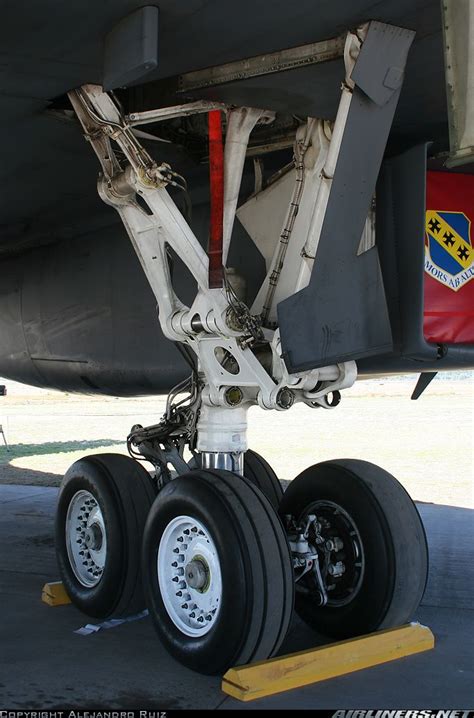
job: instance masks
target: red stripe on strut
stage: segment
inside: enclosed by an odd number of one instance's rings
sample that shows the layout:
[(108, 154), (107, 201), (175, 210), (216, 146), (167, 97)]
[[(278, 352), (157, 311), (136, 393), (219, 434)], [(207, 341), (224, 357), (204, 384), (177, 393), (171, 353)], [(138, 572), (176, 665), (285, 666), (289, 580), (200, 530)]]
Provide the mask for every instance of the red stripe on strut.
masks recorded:
[(210, 228), (208, 253), (209, 259), (209, 288), (219, 288), (223, 286), (223, 266), (222, 262), (223, 252), (223, 219), (224, 197), (224, 159), (221, 114), (220, 110), (208, 112), (209, 144), (210, 186)]

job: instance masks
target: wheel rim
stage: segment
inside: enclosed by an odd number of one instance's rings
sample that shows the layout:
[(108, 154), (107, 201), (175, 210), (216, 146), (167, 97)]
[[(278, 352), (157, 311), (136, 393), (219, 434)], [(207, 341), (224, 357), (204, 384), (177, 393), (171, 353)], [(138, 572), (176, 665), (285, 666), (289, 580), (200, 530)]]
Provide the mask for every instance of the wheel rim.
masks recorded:
[[(355, 598), (361, 587), (365, 571), (365, 556), (363, 544), (358, 528), (354, 520), (346, 510), (335, 502), (325, 500), (321, 500), (313, 503), (305, 509), (304, 515), (315, 514), (321, 526), (321, 535), (325, 540), (323, 549), (310, 534), (310, 543), (317, 546), (321, 561), (322, 574), (328, 595), (327, 607), (340, 607), (348, 604)], [(329, 566), (335, 567), (340, 562), (344, 567), (344, 572), (338, 576), (334, 576), (329, 573)], [(335, 544), (332, 549), (328, 548), (328, 541)], [(338, 547), (335, 538), (342, 542), (342, 546)]]
[(209, 532), (201, 522), (194, 518), (183, 515), (175, 518), (168, 524), (163, 533), (159, 544), (157, 560), (157, 571), (160, 590), (165, 607), (170, 618), (178, 629), (184, 634), (191, 637), (199, 637), (208, 633), (214, 625), (219, 614), (222, 598), (222, 578), (219, 558), (216, 546)]
[(96, 498), (88, 491), (82, 490), (75, 493), (70, 502), (67, 513), (65, 528), (67, 552), (71, 567), (77, 579), (82, 586), (89, 588), (95, 587), (101, 579), (104, 571), (107, 549), (107, 542), (104, 518)]

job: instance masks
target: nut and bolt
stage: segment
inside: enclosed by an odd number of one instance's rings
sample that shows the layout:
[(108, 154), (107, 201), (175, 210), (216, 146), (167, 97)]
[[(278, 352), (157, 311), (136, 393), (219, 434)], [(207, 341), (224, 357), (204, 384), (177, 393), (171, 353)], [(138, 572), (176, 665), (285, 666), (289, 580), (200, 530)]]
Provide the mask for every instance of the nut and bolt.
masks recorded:
[(279, 407), (286, 410), (290, 408), (293, 404), (295, 400), (294, 393), (290, 390), (286, 388), (282, 388), (278, 393), (276, 398), (276, 402)]

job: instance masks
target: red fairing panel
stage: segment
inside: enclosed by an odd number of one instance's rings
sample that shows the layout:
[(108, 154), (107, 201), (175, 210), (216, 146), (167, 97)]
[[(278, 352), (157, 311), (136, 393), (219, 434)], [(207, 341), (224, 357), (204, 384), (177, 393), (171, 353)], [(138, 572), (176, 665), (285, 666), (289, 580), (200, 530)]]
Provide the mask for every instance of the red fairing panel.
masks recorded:
[(456, 173), (436, 172), (428, 172), (426, 205), (425, 258), (424, 320), (424, 334), (427, 341), (435, 343), (474, 344), (474, 176)]

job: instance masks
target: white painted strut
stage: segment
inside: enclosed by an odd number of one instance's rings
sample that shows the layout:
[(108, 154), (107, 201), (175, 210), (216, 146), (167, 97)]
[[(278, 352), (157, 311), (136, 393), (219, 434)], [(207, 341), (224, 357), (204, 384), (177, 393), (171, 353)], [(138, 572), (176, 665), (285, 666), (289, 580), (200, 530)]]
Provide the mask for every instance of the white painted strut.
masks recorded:
[(243, 107), (231, 111), (228, 116), (224, 157), (224, 207), (223, 230), (223, 264), (226, 265), (231, 239), (240, 189), (244, 165), (250, 135), (256, 124), (260, 121), (271, 122), (274, 118), (274, 113), (259, 109)]
[[(348, 33), (345, 46), (344, 55), (346, 70), (346, 80), (342, 87), (341, 97), (329, 147), (323, 169), (321, 173), (321, 179), (306, 242), (302, 254), (310, 261), (311, 267), (315, 258), (332, 184), (334, 175), (353, 95), (352, 91), (354, 86), (350, 76), (356, 62), (361, 46), (361, 41), (359, 37), (365, 30), (361, 29), (358, 34), (354, 33)], [(304, 287), (297, 286), (296, 291)]]

